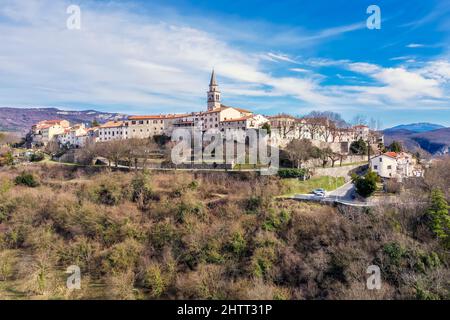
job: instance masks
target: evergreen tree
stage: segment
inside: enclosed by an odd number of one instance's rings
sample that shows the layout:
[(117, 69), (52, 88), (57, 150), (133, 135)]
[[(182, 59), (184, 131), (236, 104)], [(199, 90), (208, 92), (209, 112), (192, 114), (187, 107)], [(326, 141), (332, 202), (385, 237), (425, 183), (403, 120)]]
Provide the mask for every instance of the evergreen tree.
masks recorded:
[(366, 175), (362, 177), (356, 175), (352, 177), (353, 182), (355, 185), (356, 192), (360, 195), (364, 197), (368, 197), (370, 196), (376, 191), (377, 187), (377, 183), (378, 177), (376, 173), (372, 171), (369, 171)]
[(449, 206), (445, 197), (443, 193), (440, 189), (434, 189), (431, 193), (431, 204), (427, 212), (430, 219), (430, 225), (431, 229), (435, 235), (446, 243), (450, 245), (450, 223)]
[(368, 148), (366, 143), (361, 137), (360, 139), (351, 143), (350, 148), (351, 153), (361, 155), (367, 154)]
[(394, 141), (389, 145), (388, 149), (393, 152), (401, 152), (403, 149), (401, 143), (398, 141)]

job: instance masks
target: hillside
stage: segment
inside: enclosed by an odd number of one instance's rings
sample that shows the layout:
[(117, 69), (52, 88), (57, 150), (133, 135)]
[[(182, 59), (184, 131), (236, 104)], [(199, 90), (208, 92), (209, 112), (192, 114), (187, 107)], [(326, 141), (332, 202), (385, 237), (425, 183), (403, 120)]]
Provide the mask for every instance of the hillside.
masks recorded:
[(27, 132), (33, 124), (42, 120), (55, 119), (65, 119), (72, 123), (83, 123), (92, 122), (94, 119), (100, 122), (105, 122), (114, 119), (121, 119), (125, 117), (124, 115), (116, 113), (109, 113), (92, 110), (78, 111), (68, 111), (55, 108), (16, 108), (0, 107), (0, 131), (10, 131)]
[[(442, 128), (434, 130), (429, 130), (423, 131), (426, 127), (429, 128), (440, 126), (438, 125), (427, 124), (427, 126), (420, 126), (421, 124), (398, 126), (393, 128), (387, 129), (383, 131), (385, 138), (385, 144), (388, 145), (394, 141), (400, 141), (407, 150), (414, 152), (423, 150), (432, 155), (440, 155), (449, 153), (450, 141), (450, 128)], [(412, 131), (416, 129), (420, 131)]]
[[(0, 299), (312, 299), (448, 299), (450, 295), (448, 281), (450, 277), (448, 249), (436, 237), (428, 226), (426, 216), (431, 187), (448, 188), (448, 161), (432, 168), (422, 184), (413, 183), (398, 200), (395, 206), (385, 204), (369, 209), (335, 207), (274, 198), (287, 192), (278, 177), (249, 174), (162, 172), (142, 173), (110, 172), (105, 168), (37, 164), (26, 167), (29, 179), (23, 179), (22, 168), (0, 168), (0, 294)], [(366, 269), (372, 265), (379, 266), (383, 277), (381, 290), (367, 290), (365, 286), (367, 278)], [(76, 265), (81, 269), (82, 285), (80, 290), (66, 290), (66, 267)]]

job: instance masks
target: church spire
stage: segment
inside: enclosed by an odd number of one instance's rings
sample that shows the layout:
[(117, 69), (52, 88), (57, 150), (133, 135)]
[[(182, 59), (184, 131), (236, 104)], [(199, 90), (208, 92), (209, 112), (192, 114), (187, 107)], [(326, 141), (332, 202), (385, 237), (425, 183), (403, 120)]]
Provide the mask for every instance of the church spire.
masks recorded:
[(212, 71), (210, 83), (209, 85), (211, 86), (209, 87), (214, 86), (218, 86), (216, 80), (214, 68)]

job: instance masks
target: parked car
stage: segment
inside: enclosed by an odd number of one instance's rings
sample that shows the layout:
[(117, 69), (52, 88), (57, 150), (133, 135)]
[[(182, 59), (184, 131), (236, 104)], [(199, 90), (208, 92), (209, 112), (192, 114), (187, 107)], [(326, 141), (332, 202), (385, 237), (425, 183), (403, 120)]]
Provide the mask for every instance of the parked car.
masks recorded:
[(326, 191), (322, 188), (318, 188), (316, 189), (315, 189), (311, 192), (315, 195), (321, 197), (325, 197), (326, 193)]

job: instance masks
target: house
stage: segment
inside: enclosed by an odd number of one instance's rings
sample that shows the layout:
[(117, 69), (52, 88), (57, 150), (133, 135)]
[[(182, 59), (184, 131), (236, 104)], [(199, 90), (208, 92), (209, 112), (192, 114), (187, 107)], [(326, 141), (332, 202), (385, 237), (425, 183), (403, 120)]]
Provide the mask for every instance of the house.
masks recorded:
[(108, 121), (108, 122), (98, 127), (98, 134), (97, 141), (101, 142), (126, 139), (128, 138), (128, 126), (124, 125), (124, 121)]
[(418, 176), (422, 176), (422, 170), (417, 164), (414, 158), (409, 154), (405, 152), (386, 152), (370, 159), (370, 168), (375, 172), (382, 178), (394, 178), (401, 179), (407, 177)]
[(32, 141), (32, 145), (46, 145), (56, 136), (63, 133), (68, 127), (69, 129), (70, 123), (66, 120), (44, 120), (46, 121), (41, 121), (36, 124), (32, 127), (31, 133)]
[(268, 119), (260, 115), (248, 115), (243, 117), (225, 120), (221, 121), (219, 129), (224, 132), (231, 129), (239, 129), (243, 130), (252, 129), (257, 129), (261, 127), (264, 123), (268, 122)]

